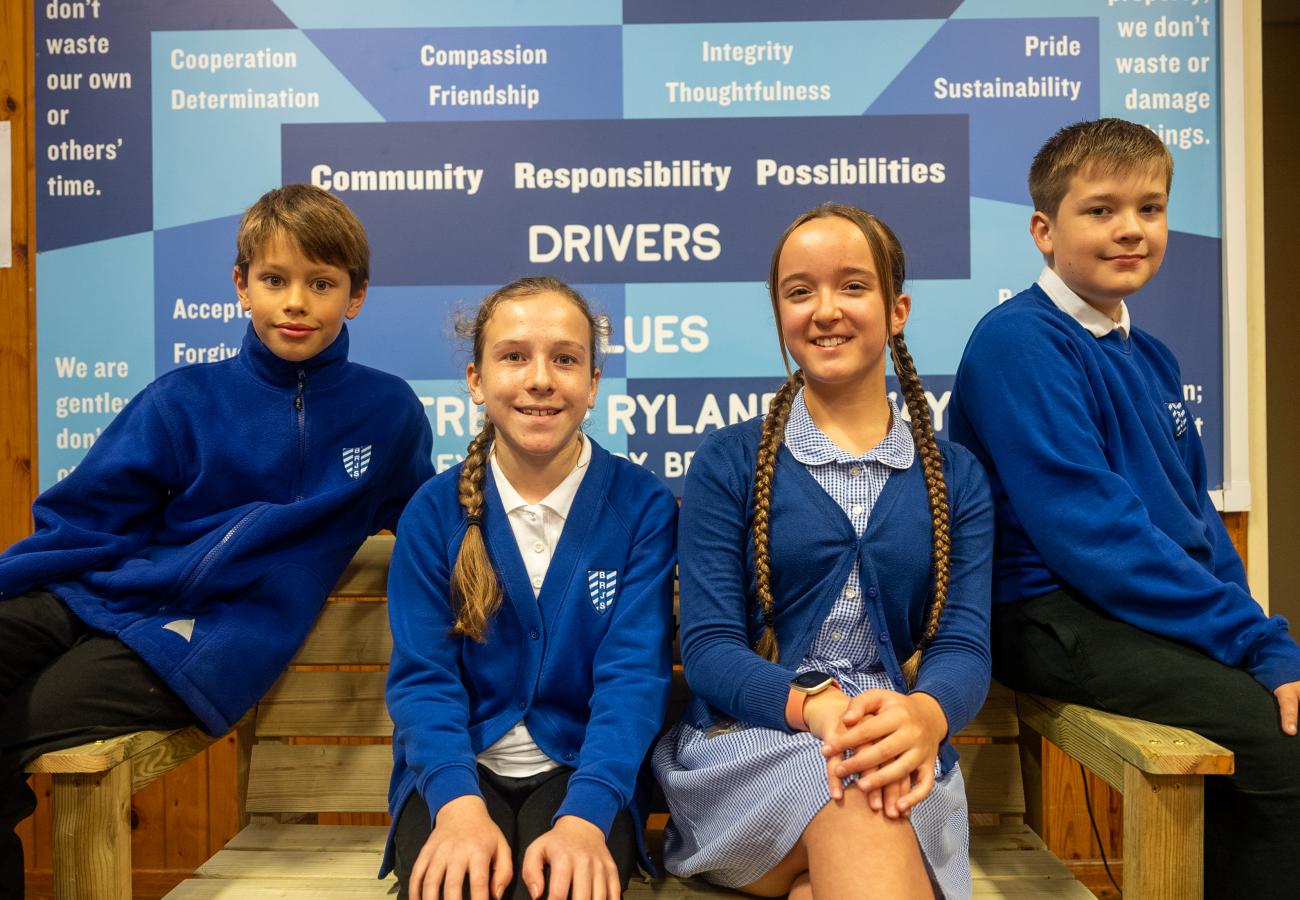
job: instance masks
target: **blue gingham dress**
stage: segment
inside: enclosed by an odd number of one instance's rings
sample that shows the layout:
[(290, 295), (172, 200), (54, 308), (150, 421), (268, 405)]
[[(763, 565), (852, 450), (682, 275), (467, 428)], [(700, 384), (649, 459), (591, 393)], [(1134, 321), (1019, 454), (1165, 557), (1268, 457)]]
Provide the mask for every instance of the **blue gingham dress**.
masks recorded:
[[(746, 726), (711, 737), (684, 723), (677, 724), (655, 746), (651, 764), (667, 798), (671, 815), (664, 847), (665, 867), (681, 877), (697, 875), (730, 888), (755, 882), (786, 856), (830, 796), (818, 738), (806, 732), (791, 734), (762, 727)], [(895, 407), (891, 429), (879, 446), (856, 458), (841, 450), (814, 425), (800, 391), (794, 400), (785, 431), (785, 445), (844, 511), (860, 538), (891, 471), (909, 468), (916, 454), (912, 436)], [(849, 696), (870, 689), (895, 689), (880, 658), (879, 645), (862, 604), (859, 566), (857, 562), (798, 669), (830, 672)], [(935, 886), (949, 900), (971, 896), (967, 803), (961, 771), (956, 765), (912, 811), (911, 821)]]

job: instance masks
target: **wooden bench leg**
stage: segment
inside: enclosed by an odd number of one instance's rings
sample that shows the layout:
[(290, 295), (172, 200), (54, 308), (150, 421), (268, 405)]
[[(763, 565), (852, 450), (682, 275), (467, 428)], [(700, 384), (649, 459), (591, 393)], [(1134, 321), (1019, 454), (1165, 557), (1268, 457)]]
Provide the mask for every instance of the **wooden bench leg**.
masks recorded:
[(1043, 804), (1044, 797), (1043, 782), (1043, 737), (1022, 721), (1019, 727), (1018, 742), (1025, 803), (1025, 811), (1024, 822), (1039, 836), (1044, 838), (1044, 822), (1045, 812)]
[(1203, 897), (1203, 832), (1204, 776), (1148, 775), (1129, 763), (1124, 764), (1124, 894), (1129, 897), (1157, 900), (1191, 900)]
[(53, 845), (54, 891), (56, 900), (131, 900), (131, 858), (130, 803), (132, 780), (130, 765), (122, 764), (105, 773), (56, 774), (53, 778)]

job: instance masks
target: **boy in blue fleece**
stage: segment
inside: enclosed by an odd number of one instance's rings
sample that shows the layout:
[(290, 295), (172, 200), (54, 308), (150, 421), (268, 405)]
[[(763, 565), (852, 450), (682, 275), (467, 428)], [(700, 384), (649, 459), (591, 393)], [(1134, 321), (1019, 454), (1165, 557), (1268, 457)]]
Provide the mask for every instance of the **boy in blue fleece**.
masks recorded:
[(197, 724), (214, 734), (224, 733), (269, 688), (308, 632), (329, 590), (366, 535), (394, 526), (410, 495), (432, 474), (430, 429), (421, 404), (402, 379), (349, 362), (346, 320), (356, 316), (365, 300), (370, 253), (363, 226), (340, 200), (312, 186), (292, 185), (264, 194), (241, 221), (233, 277), (241, 305), (251, 320), (239, 354), (228, 360), (178, 369), (152, 382), (117, 416), (71, 475), (42, 494), (34, 504), (35, 533), (0, 555), (0, 899), (23, 897), (23, 851), (13, 829), (35, 806), (21, 767), (41, 753), (141, 729), (169, 729)]
[(1266, 617), (1250, 594), (1241, 562), (1208, 495), (1205, 456), (1196, 428), (1183, 407), (1180, 371), (1168, 348), (1131, 324), (1126, 300), (1156, 274), (1165, 251), (1172, 161), (1165, 146), (1145, 126), (1107, 118), (1066, 127), (1044, 144), (1030, 169), (1031, 235), (1047, 262), (1036, 284), (986, 315), (972, 334), (957, 374), (951, 411), (952, 437), (974, 451), (990, 473), (997, 512), (993, 637), (995, 675), (1009, 686), (1196, 731), (1235, 751), (1236, 775), (1206, 780), (1206, 897), (1293, 897), (1300, 870), (1300, 745), (1295, 737), (1300, 680), (1300, 652), (1281, 616)]

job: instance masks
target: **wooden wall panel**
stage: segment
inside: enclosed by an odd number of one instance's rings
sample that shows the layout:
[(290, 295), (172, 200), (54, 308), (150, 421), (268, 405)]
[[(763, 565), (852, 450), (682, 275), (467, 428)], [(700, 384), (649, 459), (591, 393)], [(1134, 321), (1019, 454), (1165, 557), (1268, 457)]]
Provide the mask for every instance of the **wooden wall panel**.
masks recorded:
[(0, 0), (0, 119), (11, 124), (12, 234), (0, 237), (11, 245), (13, 267), (0, 269), (0, 499), (0, 546), (7, 546), (30, 532), (30, 500), (35, 497), (34, 466), (36, 448), (34, 267), (32, 263), (35, 231), (34, 210), (34, 142), (31, 1), (27, 0)]

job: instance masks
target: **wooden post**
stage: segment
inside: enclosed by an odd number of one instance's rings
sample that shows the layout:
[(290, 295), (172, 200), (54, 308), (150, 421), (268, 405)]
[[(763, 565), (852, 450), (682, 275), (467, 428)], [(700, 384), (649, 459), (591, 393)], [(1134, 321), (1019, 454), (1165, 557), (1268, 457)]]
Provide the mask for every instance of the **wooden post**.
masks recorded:
[(1044, 823), (1046, 816), (1044, 808), (1043, 755), (1044, 741), (1041, 735), (1027, 725), (1022, 720), (1019, 725), (1018, 743), (1025, 802), (1025, 823), (1045, 840)]
[(131, 767), (128, 763), (119, 765), (104, 773), (84, 773), (55, 775), (53, 780), (54, 886), (55, 900), (132, 900), (131, 835), (130, 825)]
[(1192, 776), (1148, 775), (1129, 763), (1124, 764), (1124, 891), (1127, 896), (1147, 900), (1197, 900), (1203, 896), (1203, 778)]
[(250, 819), (246, 809), (246, 803), (252, 748), (256, 739), (255, 728), (257, 708), (255, 707), (235, 725), (237, 764), (237, 772), (235, 789), (237, 794), (236, 798), (238, 826), (241, 830), (249, 825)]

